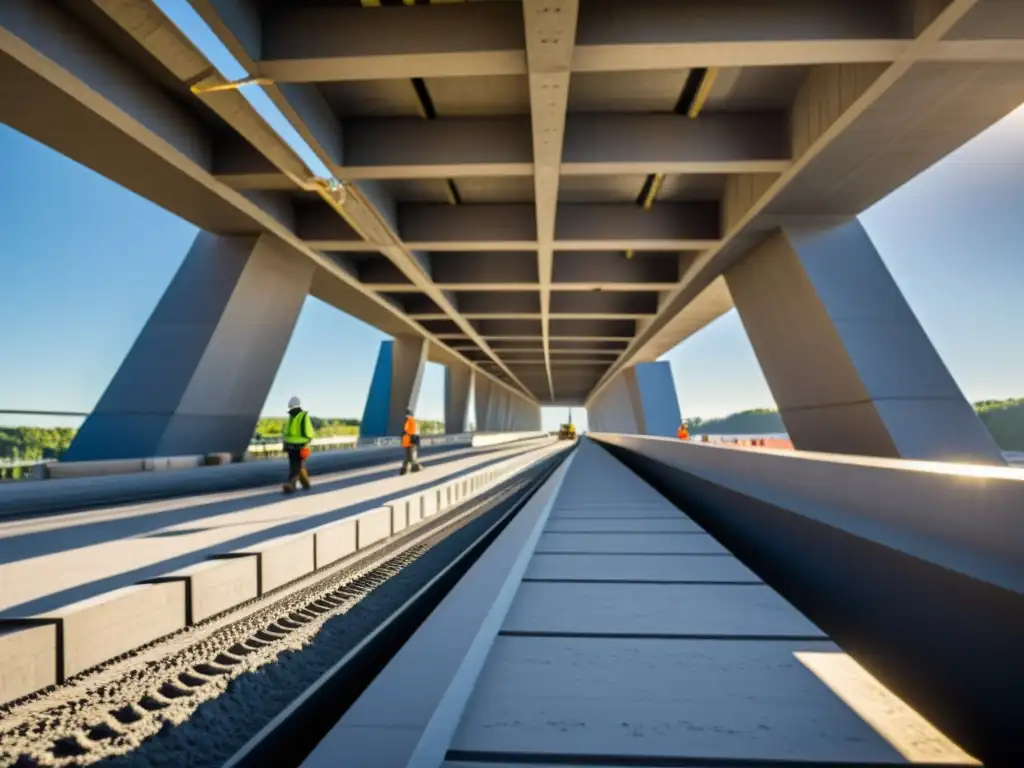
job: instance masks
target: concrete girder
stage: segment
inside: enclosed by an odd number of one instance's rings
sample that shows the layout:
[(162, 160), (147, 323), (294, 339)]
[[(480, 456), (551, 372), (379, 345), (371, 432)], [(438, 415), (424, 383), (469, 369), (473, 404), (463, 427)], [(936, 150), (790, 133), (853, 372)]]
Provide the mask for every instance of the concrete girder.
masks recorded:
[[(914, 12), (917, 1), (865, 0), (854, 5), (845, 0), (792, 0), (770, 4), (753, 0), (725, 4), (711, 0), (680, 3), (668, 0), (626, 4), (613, 0), (591, 0), (580, 8), (576, 44), (567, 66), (575, 72), (664, 70), (714, 66), (745, 67), (893, 61), (906, 53), (919, 29)], [(528, 74), (529, 35), (525, 36), (517, 3), (467, 3), (434, 7), (378, 8), (366, 14), (361, 9), (297, 4), (270, 6), (265, 17), (249, 23), (264, 32), (249, 49), (259, 59), (258, 73), (283, 82), (304, 82)], [(193, 0), (198, 9), (229, 3)], [(951, 40), (947, 55), (962, 55)]]
[(572, 60), (576, 35), (579, 0), (522, 0), (532, 132), (533, 168), (538, 270), (543, 347), (551, 399), (555, 398), (554, 382), (550, 368), (549, 344), (550, 283), (552, 278), (560, 170), (562, 157)]
[[(781, 173), (792, 163), (787, 115), (783, 112), (706, 114), (698, 121), (683, 115), (636, 114), (606, 115), (581, 114), (567, 116), (559, 169), (562, 176), (582, 176), (661, 173), (673, 174)], [(417, 118), (390, 118), (351, 120), (344, 123), (345, 149), (344, 178), (351, 180), (532, 176), (535, 168), (529, 117), (510, 116), (481, 118), (440, 118), (428, 121)], [(273, 176), (273, 165), (257, 152), (244, 159), (226, 149), (221, 179), (237, 188), (282, 188), (289, 180)]]
[[(716, 244), (720, 236), (719, 205), (713, 202), (691, 202), (687, 203), (663, 203), (648, 211), (632, 204), (562, 204), (558, 206), (553, 245), (554, 251), (682, 251), (701, 250)], [(440, 250), (453, 251), (537, 250), (539, 243), (533, 206), (528, 204), (457, 206), (426, 204), (404, 204), (399, 207), (399, 228), (408, 246), (428, 251)], [(305, 231), (300, 220), (300, 234)]]

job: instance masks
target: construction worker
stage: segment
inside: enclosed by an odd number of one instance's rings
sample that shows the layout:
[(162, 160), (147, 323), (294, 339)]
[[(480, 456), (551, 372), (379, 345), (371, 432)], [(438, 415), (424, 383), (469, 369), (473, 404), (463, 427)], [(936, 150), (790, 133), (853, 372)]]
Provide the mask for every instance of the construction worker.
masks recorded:
[(689, 441), (689, 434), (686, 422), (684, 420), (680, 425), (677, 431), (677, 436), (679, 440)]
[(289, 415), (284, 428), (283, 441), (289, 464), (289, 480), (282, 486), (285, 494), (293, 493), (296, 489), (296, 483), (300, 483), (305, 490), (309, 490), (311, 485), (305, 463), (311, 452), (309, 445), (315, 435), (311, 419), (307, 411), (302, 409), (300, 398), (292, 397), (288, 402)]
[(417, 458), (418, 449), (420, 442), (420, 436), (417, 422), (413, 416), (413, 411), (408, 409), (406, 415), (401, 442), (404, 452), (404, 460), (401, 468), (400, 475), (406, 475), (411, 470), (418, 473), (422, 468)]

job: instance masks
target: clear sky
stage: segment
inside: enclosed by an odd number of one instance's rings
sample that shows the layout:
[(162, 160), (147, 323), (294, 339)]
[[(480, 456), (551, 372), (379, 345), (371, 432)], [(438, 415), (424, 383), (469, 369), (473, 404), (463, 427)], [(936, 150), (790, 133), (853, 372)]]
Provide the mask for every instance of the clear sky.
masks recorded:
[[(90, 411), (184, 258), (196, 228), (5, 126), (0, 126), (0, 319), (4, 347), (0, 369), (0, 409)], [(877, 247), (951, 372), (970, 400), (1024, 395), (1024, 111), (1019, 110), (866, 212), (862, 219)], [(264, 411), (279, 414), (290, 395), (299, 393), (314, 412), (327, 416), (360, 416), (382, 333), (310, 297), (306, 303)], [(752, 407), (773, 407), (772, 399), (736, 313), (732, 311), (669, 353), (684, 415), (710, 417)], [(443, 368), (431, 364), (425, 374), (418, 411), (422, 419), (443, 417)], [(552, 427), (564, 419), (565, 409), (546, 409), (545, 426)], [(203, 30), (177, 18), (189, 35), (202, 37)], [(183, 5), (177, 0), (161, 0), (178, 14)], [(581, 409), (573, 414), (577, 424), (586, 425)], [(26, 420), (0, 417), (0, 424)]]

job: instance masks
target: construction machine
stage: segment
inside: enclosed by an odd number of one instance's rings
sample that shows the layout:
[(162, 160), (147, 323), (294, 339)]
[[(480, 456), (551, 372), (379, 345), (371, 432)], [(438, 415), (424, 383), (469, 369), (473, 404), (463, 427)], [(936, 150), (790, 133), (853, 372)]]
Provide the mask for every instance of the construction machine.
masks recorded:
[(575, 426), (572, 422), (571, 409), (569, 411), (569, 417), (567, 422), (560, 425), (558, 436), (558, 440), (575, 440), (577, 435)]

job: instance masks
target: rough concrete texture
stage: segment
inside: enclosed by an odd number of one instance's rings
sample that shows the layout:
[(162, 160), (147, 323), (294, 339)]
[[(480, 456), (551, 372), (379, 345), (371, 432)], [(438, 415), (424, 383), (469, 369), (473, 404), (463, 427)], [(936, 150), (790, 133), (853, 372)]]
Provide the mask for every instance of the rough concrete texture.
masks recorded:
[(127, 586), (38, 617), (58, 622), (61, 626), (62, 660), (60, 675), (62, 680), (88, 669), (185, 627), (185, 584), (181, 581)]
[(187, 610), (186, 623), (191, 625), (228, 610), (259, 595), (259, 556), (254, 553), (250, 555), (211, 560), (178, 570), (153, 580), (152, 582), (183, 581), (185, 585)]
[(700, 533), (546, 533), (541, 538), (537, 548), (537, 553), (572, 552), (616, 555), (621, 554), (689, 554), (724, 555), (728, 552), (709, 535)]
[(317, 568), (322, 568), (336, 561), (357, 551), (357, 522), (353, 519), (334, 522), (314, 530), (314, 544), (315, 564)]
[(245, 549), (223, 555), (223, 557), (235, 557), (241, 555), (254, 554), (258, 555), (258, 569), (261, 595), (311, 573), (315, 569), (314, 552), (314, 536), (311, 530), (303, 533), (269, 540)]
[(388, 505), (391, 512), (391, 528), (392, 534), (396, 534), (409, 526), (409, 499), (395, 500)]
[(771, 589), (762, 585), (738, 585), (539, 583), (523, 583), (503, 625), (503, 631), (610, 635), (745, 636), (764, 637), (781, 636), (824, 637), (823, 633)]
[(57, 628), (55, 623), (34, 626), (12, 627), (0, 630), (0, 705), (44, 688), (57, 683)]
[(383, 507), (362, 513), (356, 518), (357, 526), (357, 539), (359, 550), (364, 548), (391, 535), (391, 512), (389, 507)]
[(612, 557), (598, 554), (557, 555), (536, 553), (532, 559), (525, 578), (570, 581), (653, 582), (677, 583), (696, 582), (760, 583), (760, 579), (737, 559), (730, 556), (725, 557), (693, 555), (621, 555)]
[(545, 530), (548, 533), (600, 533), (627, 534), (646, 533), (650, 534), (679, 533), (688, 534), (704, 532), (694, 521), (679, 514), (678, 519), (660, 517), (644, 518), (561, 518), (550, 520)]
[(499, 637), (492, 650), (451, 746), (455, 750), (570, 755), (608, 755), (617, 759), (662, 757), (689, 758), (688, 765), (701, 765), (700, 760), (752, 760), (784, 763), (905, 764), (905, 759), (793, 656), (804, 650), (839, 652), (830, 642), (528, 638)]

